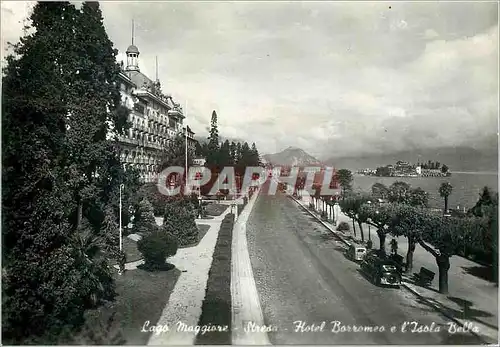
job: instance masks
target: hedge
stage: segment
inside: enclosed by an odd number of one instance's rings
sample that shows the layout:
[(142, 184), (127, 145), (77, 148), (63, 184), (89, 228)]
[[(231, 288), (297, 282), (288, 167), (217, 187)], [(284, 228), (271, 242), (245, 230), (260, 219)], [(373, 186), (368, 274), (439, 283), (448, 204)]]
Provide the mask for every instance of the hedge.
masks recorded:
[(232, 234), (234, 222), (234, 214), (227, 214), (221, 224), (218, 237), (213, 256), (213, 260), (209, 274), (205, 298), (203, 302), (201, 315), (198, 324), (200, 326), (206, 325), (228, 327), (227, 331), (205, 332), (207, 333), (197, 335), (196, 344), (207, 345), (217, 344), (228, 345), (232, 344), (231, 337), (231, 252)]

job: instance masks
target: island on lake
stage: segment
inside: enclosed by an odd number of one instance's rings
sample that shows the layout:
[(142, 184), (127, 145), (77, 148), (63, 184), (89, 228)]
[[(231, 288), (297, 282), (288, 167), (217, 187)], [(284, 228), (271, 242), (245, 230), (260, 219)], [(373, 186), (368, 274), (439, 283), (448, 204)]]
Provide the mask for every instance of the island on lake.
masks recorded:
[(408, 162), (399, 160), (395, 165), (389, 165), (378, 167), (375, 169), (362, 169), (357, 171), (357, 174), (370, 176), (389, 177), (444, 177), (451, 176), (451, 173), (447, 165), (436, 162), (429, 161), (426, 163), (422, 163), (412, 164)]

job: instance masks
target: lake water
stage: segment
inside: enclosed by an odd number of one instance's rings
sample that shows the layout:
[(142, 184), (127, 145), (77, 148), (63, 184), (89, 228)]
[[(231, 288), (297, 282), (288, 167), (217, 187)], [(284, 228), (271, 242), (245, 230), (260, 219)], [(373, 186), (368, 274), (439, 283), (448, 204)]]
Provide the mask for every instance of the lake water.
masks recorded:
[(475, 205), (484, 186), (487, 186), (495, 191), (498, 191), (498, 172), (453, 172), (451, 177), (418, 177), (414, 178), (406, 177), (382, 177), (354, 175), (353, 185), (355, 190), (371, 191), (372, 185), (378, 182), (388, 186), (397, 181), (403, 181), (409, 183), (413, 189), (419, 187), (429, 193), (429, 207), (444, 208), (444, 200), (439, 195), (439, 188), (442, 182), (449, 182), (453, 187), (453, 191), (449, 198), (449, 209), (458, 207), (469, 209)]

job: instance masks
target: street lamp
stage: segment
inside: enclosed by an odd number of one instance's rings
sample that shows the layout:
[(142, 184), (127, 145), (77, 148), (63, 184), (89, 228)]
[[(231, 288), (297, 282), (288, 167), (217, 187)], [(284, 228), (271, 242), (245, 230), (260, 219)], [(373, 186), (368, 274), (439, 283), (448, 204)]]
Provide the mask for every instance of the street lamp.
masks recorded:
[(119, 194), (119, 247), (120, 253), (122, 250), (122, 189), (124, 188), (124, 184), (122, 184), (120, 185)]

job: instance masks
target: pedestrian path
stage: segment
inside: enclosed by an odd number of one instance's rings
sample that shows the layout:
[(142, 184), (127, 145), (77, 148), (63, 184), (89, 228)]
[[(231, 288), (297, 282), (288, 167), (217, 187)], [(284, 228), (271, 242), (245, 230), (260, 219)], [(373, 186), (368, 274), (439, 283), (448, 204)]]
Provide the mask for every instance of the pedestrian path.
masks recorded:
[(147, 345), (194, 345), (196, 337), (196, 332), (190, 329), (192, 331), (177, 331), (177, 324), (180, 322), (193, 327), (197, 326), (202, 310), (202, 304), (205, 297), (206, 287), (214, 250), (218, 236), (220, 225), (225, 216), (231, 212), (228, 208), (222, 215), (215, 218), (210, 222), (210, 228), (197, 246), (179, 249), (177, 253), (174, 257), (169, 258), (168, 262), (173, 264), (182, 272), (156, 326), (168, 326), (170, 331), (164, 331), (158, 334), (152, 334)]
[(248, 250), (246, 231), (246, 224), (249, 216), (258, 197), (258, 191), (256, 191), (241, 214), (233, 229), (231, 279), (232, 317), (232, 345), (269, 345), (270, 343), (266, 332), (244, 332), (245, 325), (251, 322), (259, 326), (264, 326), (264, 321), (258, 293), (253, 275), (252, 267)]
[[(418, 245), (414, 252), (413, 266), (414, 272), (418, 272), (422, 266), (436, 273), (430, 288), (425, 288), (415, 285), (409, 277), (404, 278), (407, 288), (436, 309), (446, 313), (450, 318), (455, 319), (462, 323), (469, 321), (478, 326), (482, 335), (491, 340), (497, 341), (498, 337), (498, 287), (493, 283), (481, 278), (479, 274), (473, 275), (482, 271), (488, 271), (487, 268), (460, 256), (453, 256), (450, 260), (451, 266), (448, 272), (449, 294), (445, 295), (438, 292), (438, 268), (433, 256)], [(374, 227), (363, 224), (363, 230), (365, 234), (365, 241), (372, 239), (374, 249), (379, 249), (379, 239)], [(343, 222), (348, 222), (352, 230), (352, 219), (345, 215), (338, 206), (334, 213), (338, 223)], [(403, 237), (398, 237), (398, 253), (405, 256), (408, 248), (407, 239)], [(304, 190), (302, 200), (295, 200), (306, 209), (312, 200), (307, 191)], [(356, 222), (356, 238), (352, 232), (346, 235), (336, 234), (345, 239), (349, 236), (359, 241), (360, 237), (360, 231)], [(329, 222), (321, 221), (334, 231), (336, 226)], [(387, 234), (386, 247), (393, 237)], [(312, 212), (318, 219), (319, 214)], [(367, 235), (370, 230), (370, 236)]]

